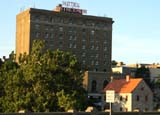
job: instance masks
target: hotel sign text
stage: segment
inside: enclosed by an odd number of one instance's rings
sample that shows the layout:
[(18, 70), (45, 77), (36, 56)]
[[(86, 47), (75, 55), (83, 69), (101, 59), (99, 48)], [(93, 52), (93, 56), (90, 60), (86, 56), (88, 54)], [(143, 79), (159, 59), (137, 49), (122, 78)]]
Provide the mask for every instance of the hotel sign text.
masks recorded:
[(83, 9), (79, 9), (80, 6), (79, 3), (66, 1), (63, 1), (62, 4), (63, 5), (67, 7), (62, 7), (62, 11), (72, 13), (85, 14), (87, 13), (87, 10)]

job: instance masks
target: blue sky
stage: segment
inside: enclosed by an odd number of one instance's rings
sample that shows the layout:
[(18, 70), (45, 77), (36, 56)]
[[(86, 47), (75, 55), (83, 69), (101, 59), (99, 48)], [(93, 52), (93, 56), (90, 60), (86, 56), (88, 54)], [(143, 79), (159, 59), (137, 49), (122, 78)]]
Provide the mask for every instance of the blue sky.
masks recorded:
[[(159, 49), (160, 37), (160, 22), (159, 24), (160, 18), (160, 0), (91, 0), (70, 0), (70, 1), (79, 3), (82, 9), (87, 9), (87, 15), (104, 16), (113, 18), (115, 22), (113, 25), (113, 32), (112, 55), (112, 59), (118, 61), (122, 61), (125, 63), (160, 63), (160, 53)], [(4, 56), (8, 56), (11, 52), (15, 50), (15, 44), (16, 22), (16, 16), (20, 11), (20, 9), (26, 9), (35, 5), (36, 8), (44, 9), (53, 10), (57, 4), (62, 3), (62, 0), (1, 0), (0, 11), (1, 20), (0, 23), (0, 57)]]

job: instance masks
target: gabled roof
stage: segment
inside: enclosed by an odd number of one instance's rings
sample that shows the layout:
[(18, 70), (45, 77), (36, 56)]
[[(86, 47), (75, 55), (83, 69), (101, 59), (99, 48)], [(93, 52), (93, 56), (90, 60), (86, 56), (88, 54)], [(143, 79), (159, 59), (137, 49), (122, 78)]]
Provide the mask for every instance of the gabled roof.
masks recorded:
[(127, 83), (126, 79), (116, 80), (114, 80), (107, 85), (104, 89), (104, 91), (109, 90), (114, 90), (116, 94), (117, 93), (131, 93), (138, 85), (142, 80), (142, 78), (130, 78), (128, 82)]

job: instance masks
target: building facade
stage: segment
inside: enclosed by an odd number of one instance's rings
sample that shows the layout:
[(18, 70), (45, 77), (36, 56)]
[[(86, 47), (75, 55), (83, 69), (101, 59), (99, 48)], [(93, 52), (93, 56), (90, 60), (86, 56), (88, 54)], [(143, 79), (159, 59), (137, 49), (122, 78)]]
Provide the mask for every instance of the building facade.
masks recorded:
[(45, 10), (39, 9), (31, 8), (18, 14), (16, 18), (16, 55), (18, 60), (19, 55), (24, 53), (29, 54), (31, 51), (32, 44), (33, 40), (41, 39), (45, 40), (46, 49), (49, 49), (54, 50), (59, 49), (63, 51), (67, 51), (71, 52), (75, 54), (82, 66), (82, 68), (84, 68), (91, 71), (102, 71), (106, 72), (108, 77), (110, 76), (111, 71), (112, 37), (112, 26), (113, 22), (112, 18), (92, 16), (69, 12), (69, 13), (61, 10), (61, 5), (55, 8), (57, 9), (54, 11)]
[(112, 75), (114, 78), (114, 79), (118, 78), (117, 79), (125, 78), (126, 75), (131, 75), (129, 76), (135, 77), (135, 75), (137, 68), (127, 66), (123, 65), (121, 66), (112, 67)]
[(104, 110), (104, 97), (103, 90), (105, 86), (109, 83), (109, 81), (106, 76), (107, 76), (106, 72), (100, 72), (90, 71), (86, 71), (84, 74), (84, 79), (83, 83), (84, 87), (86, 90), (87, 92), (88, 90), (88, 99), (90, 99), (93, 103), (92, 107), (93, 106), (94, 106), (98, 108), (100, 110)]
[(155, 65), (157, 64), (130, 64), (128, 65), (124, 65), (112, 67), (112, 77), (113, 75), (114, 79), (118, 79), (123, 78), (127, 75), (129, 75), (133, 77), (137, 77), (135, 75), (138, 68), (144, 67), (149, 69), (150, 75), (151, 82), (152, 81), (156, 81), (160, 78), (159, 74), (160, 76), (160, 71), (159, 64)]
[(83, 80), (84, 87), (88, 92), (90, 95), (91, 96), (98, 93), (98, 94), (102, 94), (103, 92), (104, 87), (109, 83), (108, 78), (107, 80), (106, 75), (107, 77), (106, 72), (98, 72), (90, 71), (86, 71), (84, 74), (84, 82)]

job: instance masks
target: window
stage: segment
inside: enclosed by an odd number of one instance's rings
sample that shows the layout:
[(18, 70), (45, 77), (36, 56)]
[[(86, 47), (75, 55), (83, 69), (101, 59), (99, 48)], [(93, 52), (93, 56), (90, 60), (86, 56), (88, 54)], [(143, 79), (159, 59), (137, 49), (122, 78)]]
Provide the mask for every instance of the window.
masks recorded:
[(59, 43), (59, 47), (62, 47), (63, 46), (63, 42), (61, 40)]
[(82, 40), (84, 43), (86, 41), (85, 37), (83, 37)]
[(73, 29), (70, 27), (69, 26), (68, 32), (71, 33), (72, 33)]
[(52, 32), (50, 36), (52, 38), (54, 38), (54, 34)]
[(97, 61), (96, 60), (95, 65), (99, 65), (99, 62)]
[(54, 47), (54, 44), (49, 44), (51, 48)]
[(95, 58), (98, 59), (99, 55), (100, 54), (96, 54)]
[(69, 46), (69, 48), (72, 48), (72, 43), (70, 43)]
[(105, 88), (108, 83), (107, 79), (106, 81), (105, 79), (103, 83), (103, 88)]
[(45, 22), (49, 22), (49, 20), (48, 16), (45, 16), (44, 19)]
[(144, 87), (141, 87), (141, 91), (145, 90), (144, 89)]
[(91, 32), (91, 35), (94, 35), (95, 31), (93, 29)]
[(50, 28), (50, 31), (54, 31), (54, 26), (52, 26), (54, 25), (50, 26), (49, 30)]
[(98, 71), (98, 68), (95, 68), (95, 71)]
[(77, 40), (77, 36), (74, 36), (74, 40)]
[(35, 29), (40, 29), (40, 25), (39, 24), (35, 24)]
[(148, 100), (148, 96), (146, 94), (145, 99), (146, 103)]
[(63, 34), (61, 32), (59, 35), (59, 39), (63, 39)]
[(94, 49), (94, 45), (92, 45), (91, 48), (92, 51)]
[(71, 34), (69, 37), (69, 40), (72, 40), (73, 36)]
[(60, 22), (61, 23), (65, 22), (64, 21), (61, 17)]
[(82, 32), (85, 33), (86, 29), (84, 28), (83, 27)]
[(47, 31), (49, 30), (49, 26), (46, 25), (45, 28), (46, 32)]
[(104, 42), (104, 45), (108, 44), (107, 43), (106, 39)]
[(49, 20), (50, 23), (53, 23), (54, 22), (54, 18), (52, 17), (50, 17)]
[(104, 54), (104, 58), (107, 58), (107, 54)]
[(96, 46), (96, 50), (99, 50), (99, 46)]
[(49, 37), (49, 33), (46, 32), (45, 34), (45, 38), (48, 38)]
[(81, 62), (84, 64), (87, 62), (84, 60)]
[(107, 47), (104, 47), (104, 51), (107, 51)]
[(87, 47), (84, 45), (83, 44), (82, 49), (85, 49)]
[(40, 37), (40, 32), (35, 32), (35, 37), (38, 38)]
[(145, 111), (148, 111), (148, 108), (145, 108)]
[(92, 65), (94, 65), (94, 61), (92, 59), (91, 64)]
[(69, 20), (69, 24), (73, 24), (73, 19), (71, 17)]
[(35, 21), (38, 22), (40, 21), (40, 16), (38, 15), (36, 16), (35, 17)]
[(127, 94), (125, 100), (128, 101), (128, 97)]
[(94, 56), (95, 55), (90, 55), (90, 58), (93, 58)]
[(124, 100), (123, 99), (122, 95), (121, 97), (120, 95), (120, 101)]
[(120, 111), (124, 110), (122, 109), (124, 108), (120, 107)]
[(91, 84), (91, 90), (92, 92), (96, 92), (97, 83), (94, 79)]
[(137, 94), (136, 99), (138, 102), (140, 99), (140, 98)]
[(125, 108), (125, 112), (128, 112), (128, 108)]
[(86, 55), (86, 53), (84, 51), (82, 54), (82, 57), (85, 57)]
[(90, 24), (93, 26), (95, 26), (95, 23), (93, 22)]
[(73, 48), (76, 48), (77, 46), (78, 45), (74, 44)]
[(63, 31), (63, 27), (59, 27), (59, 31)]

